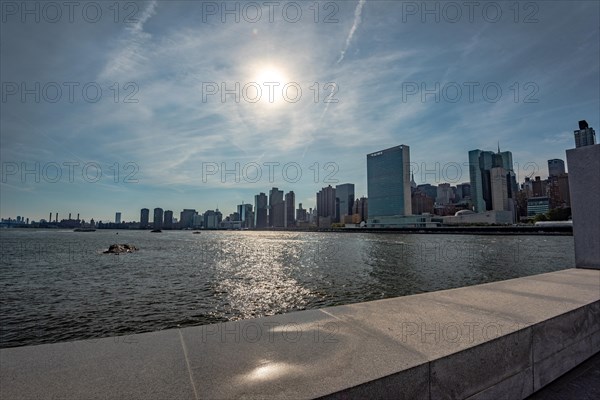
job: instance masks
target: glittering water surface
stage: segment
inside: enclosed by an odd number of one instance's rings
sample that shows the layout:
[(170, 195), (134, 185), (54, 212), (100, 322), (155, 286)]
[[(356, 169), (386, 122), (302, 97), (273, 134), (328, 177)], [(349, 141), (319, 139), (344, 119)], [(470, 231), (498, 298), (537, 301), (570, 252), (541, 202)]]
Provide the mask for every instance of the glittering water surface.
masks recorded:
[[(193, 234), (189, 231), (165, 231), (158, 233), (143, 231), (101, 231), (91, 232), (4, 229), (0, 233), (2, 247), (0, 269), (0, 347), (7, 347), (111, 336), (255, 317), (405, 295), (501, 280), (569, 268), (574, 265), (573, 237), (568, 236), (406, 235), (402, 234), (218, 231)], [(114, 243), (129, 243), (141, 248), (137, 253), (116, 255), (101, 253)]]

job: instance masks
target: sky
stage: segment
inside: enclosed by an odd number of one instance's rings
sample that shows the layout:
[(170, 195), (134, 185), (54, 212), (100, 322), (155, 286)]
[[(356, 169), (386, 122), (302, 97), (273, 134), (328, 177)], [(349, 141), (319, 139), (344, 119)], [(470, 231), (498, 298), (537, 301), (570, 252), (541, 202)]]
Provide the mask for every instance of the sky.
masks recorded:
[(416, 183), (468, 183), (467, 151), (474, 149), (511, 151), (520, 183), (527, 176), (547, 176), (547, 159), (566, 159), (565, 150), (574, 147), (573, 131), (583, 118), (597, 131), (600, 127), (600, 3), (595, 1), (481, 2), (407, 2), (362, 0), (311, 2), (212, 2), (184, 1), (47, 3), (43, 2), (1, 2), (0, 71), (2, 94), (0, 105), (0, 155), (2, 167), (0, 213), (3, 218), (24, 216), (36, 221), (55, 212), (110, 222), (118, 210), (127, 221), (138, 221), (141, 208), (173, 210), (176, 217), (184, 207), (203, 211), (218, 208), (227, 216), (240, 203), (254, 203), (254, 195), (274, 187), (296, 193), (296, 202), (314, 208), (317, 190), (330, 184), (354, 183), (356, 196), (366, 196), (366, 154), (401, 144), (408, 145)]

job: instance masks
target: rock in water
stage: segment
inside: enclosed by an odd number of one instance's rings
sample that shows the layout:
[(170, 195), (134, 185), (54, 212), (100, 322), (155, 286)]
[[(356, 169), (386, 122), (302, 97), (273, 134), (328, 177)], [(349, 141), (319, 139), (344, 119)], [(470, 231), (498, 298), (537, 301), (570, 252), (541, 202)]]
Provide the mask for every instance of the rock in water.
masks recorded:
[(114, 254), (127, 253), (133, 252), (138, 250), (138, 248), (132, 245), (128, 244), (112, 244), (107, 251), (104, 251), (104, 253)]

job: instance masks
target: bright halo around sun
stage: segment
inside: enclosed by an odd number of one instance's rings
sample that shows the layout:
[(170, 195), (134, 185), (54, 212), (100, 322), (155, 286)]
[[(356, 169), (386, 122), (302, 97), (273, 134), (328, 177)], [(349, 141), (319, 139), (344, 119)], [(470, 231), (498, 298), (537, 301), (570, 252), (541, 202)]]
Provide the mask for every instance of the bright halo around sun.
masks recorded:
[(282, 68), (270, 65), (255, 68), (256, 74), (242, 90), (243, 100), (252, 103), (257, 103), (262, 105), (275, 106), (280, 106), (296, 99), (297, 95), (297, 90), (294, 83), (291, 83)]

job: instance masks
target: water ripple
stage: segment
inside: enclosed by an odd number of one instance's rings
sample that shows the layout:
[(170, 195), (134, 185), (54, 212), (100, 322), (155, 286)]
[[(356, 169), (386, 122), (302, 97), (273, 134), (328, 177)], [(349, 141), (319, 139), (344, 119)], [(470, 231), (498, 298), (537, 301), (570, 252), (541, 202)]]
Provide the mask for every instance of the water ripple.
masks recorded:
[(1, 231), (0, 290), (0, 347), (8, 347), (131, 334), (170, 328), (242, 319), (406, 295), (506, 279), (569, 268), (574, 265), (572, 237), (529, 236), (411, 235), (363, 233), (348, 234), (296, 232), (204, 232), (199, 236), (187, 231), (177, 231), (154, 234), (144, 231), (119, 231), (118, 242), (135, 244), (140, 252), (116, 256), (101, 253), (117, 240), (114, 231), (98, 231), (91, 233), (15, 229)]

